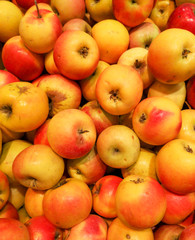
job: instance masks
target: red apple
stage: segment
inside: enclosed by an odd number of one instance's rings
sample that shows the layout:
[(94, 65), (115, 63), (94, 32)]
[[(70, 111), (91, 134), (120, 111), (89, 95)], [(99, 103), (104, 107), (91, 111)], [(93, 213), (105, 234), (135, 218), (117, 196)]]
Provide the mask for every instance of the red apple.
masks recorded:
[(8, 71), (4, 70), (0, 70), (0, 87), (1, 87), (12, 82), (18, 82), (20, 81), (15, 75)]
[(186, 90), (186, 97), (188, 102), (193, 109), (195, 109), (195, 75), (192, 77), (191, 77), (187, 83)]
[(180, 28), (185, 29), (195, 34), (195, 13), (194, 15), (195, 9), (195, 4), (186, 2), (187, 3), (184, 3), (175, 8), (175, 9), (170, 16), (167, 23), (167, 28)]
[(17, 209), (15, 208), (13, 204), (8, 201), (7, 201), (6, 205), (0, 210), (0, 218), (11, 218), (19, 220), (19, 217)]
[(191, 224), (191, 225), (185, 228), (182, 232), (179, 238), (179, 240), (194, 240), (195, 238), (195, 224)]
[(36, 144), (44, 144), (49, 146), (48, 138), (47, 135), (47, 131), (49, 123), (51, 119), (47, 119), (40, 127), (35, 130), (35, 134), (33, 139), (33, 143)]
[(157, 240), (169, 240), (178, 239), (181, 233), (184, 229), (184, 227), (174, 224), (162, 224), (154, 230), (154, 239)]
[[(25, 1), (27, 0), (15, 0), (19, 7), (24, 8), (22, 9), (26, 10), (35, 4), (35, 0), (31, 0)], [(36, 0), (38, 4), (39, 3), (43, 3), (50, 4), (50, 0)]]
[(7, 175), (2, 171), (0, 169), (0, 211), (3, 208), (8, 200), (10, 192), (10, 187)]
[(72, 19), (71, 19), (64, 24), (62, 28), (62, 31), (73, 30), (80, 30), (85, 32), (89, 34), (90, 36), (91, 34), (91, 28), (92, 28), (89, 24), (88, 22), (83, 19), (79, 18), (74, 18)]

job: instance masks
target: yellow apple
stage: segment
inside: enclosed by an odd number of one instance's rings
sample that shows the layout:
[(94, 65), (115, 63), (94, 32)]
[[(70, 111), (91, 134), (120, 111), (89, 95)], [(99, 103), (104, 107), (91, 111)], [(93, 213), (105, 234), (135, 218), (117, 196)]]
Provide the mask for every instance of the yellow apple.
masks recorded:
[(21, 207), (18, 211), (19, 217), (20, 222), (25, 223), (30, 219), (30, 217), (26, 211), (25, 206)]

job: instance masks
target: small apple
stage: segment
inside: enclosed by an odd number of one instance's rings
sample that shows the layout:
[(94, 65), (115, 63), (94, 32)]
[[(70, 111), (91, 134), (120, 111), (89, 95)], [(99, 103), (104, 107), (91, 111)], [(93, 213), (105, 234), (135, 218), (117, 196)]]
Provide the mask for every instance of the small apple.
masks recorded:
[(15, 208), (13, 204), (11, 204), (8, 200), (5, 205), (0, 211), (0, 218), (11, 218), (19, 220), (19, 217), (17, 209)]
[(9, 198), (10, 191), (10, 187), (8, 179), (5, 173), (0, 170), (0, 210), (5, 206)]

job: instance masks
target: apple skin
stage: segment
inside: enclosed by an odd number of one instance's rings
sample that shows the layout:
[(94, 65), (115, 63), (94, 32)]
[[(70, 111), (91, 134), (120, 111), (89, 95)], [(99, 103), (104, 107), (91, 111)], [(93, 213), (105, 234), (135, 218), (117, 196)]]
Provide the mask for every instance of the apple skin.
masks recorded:
[(75, 18), (71, 19), (64, 24), (62, 28), (62, 31), (73, 30), (80, 30), (85, 32), (89, 34), (90, 35), (91, 35), (91, 31), (92, 27), (91, 26), (88, 22), (81, 18)]
[(106, 175), (99, 179), (94, 185), (92, 189), (93, 205), (93, 209), (96, 213), (102, 217), (109, 218), (113, 218), (117, 217), (115, 203), (115, 199), (117, 188), (119, 184), (122, 180), (122, 178), (114, 175)]
[(66, 164), (67, 171), (70, 177), (73, 177), (79, 179), (83, 181), (87, 184), (94, 184), (102, 177), (103, 177), (106, 172), (107, 167), (100, 158), (98, 154), (95, 146), (94, 146), (89, 153), (80, 158), (74, 159), (67, 159)]
[(187, 81), (186, 90), (186, 97), (187, 101), (194, 110), (195, 108), (195, 76), (193, 76)]
[(18, 211), (19, 217), (19, 221), (22, 223), (26, 223), (30, 218), (31, 220), (31, 218), (26, 211), (24, 204)]
[(14, 75), (12, 73), (5, 70), (0, 70), (0, 87), (1, 87), (12, 82), (19, 82), (20, 80)]
[(35, 134), (33, 139), (33, 143), (36, 144), (44, 144), (50, 146), (48, 141), (47, 132), (48, 127), (49, 123), (51, 120), (52, 119), (47, 119), (40, 127), (35, 130)]
[[(48, 52), (52, 50), (56, 41), (62, 32), (62, 25), (57, 15), (51, 10), (44, 8), (40, 8), (39, 11), (39, 16), (36, 7), (35, 6), (31, 6), (25, 13), (23, 17), (20, 22), (19, 29), (19, 33), (27, 48), (31, 50), (31, 51), (39, 54), (43, 54)], [(48, 5), (49, 7), (50, 9), (50, 5)]]
[(82, 157), (90, 151), (94, 145), (96, 140), (96, 130), (95, 125), (93, 121), (89, 115), (79, 109), (67, 109), (59, 112), (52, 118), (49, 124), (47, 132), (48, 140), (50, 145), (53, 150), (63, 158), (72, 159), (78, 158)]
[(43, 209), (45, 217), (52, 223), (56, 226), (67, 229), (72, 227), (81, 222), (88, 217), (91, 211), (92, 207), (92, 195), (90, 189), (87, 184), (80, 180), (73, 178), (67, 178), (61, 180), (55, 187), (48, 190), (45, 194), (43, 200)]
[(18, 220), (11, 218), (0, 218), (0, 224), (1, 240), (6, 240), (10, 239), (15, 240), (30, 240), (30, 236), (26, 226)]
[(40, 240), (46, 240), (44, 239), (50, 240), (54, 240), (52, 239), (58, 240), (62, 240), (62, 230), (53, 225), (51, 222), (49, 222), (45, 216), (36, 216), (38, 217), (33, 217), (26, 222), (25, 221), (25, 226), (27, 227), (30, 237), (30, 239), (34, 240), (38, 238)]
[(55, 43), (53, 52), (54, 56), (54, 61), (57, 67), (61, 74), (70, 79), (75, 80), (80, 80), (90, 76), (95, 70), (98, 64), (99, 60), (99, 51), (98, 46), (94, 38), (85, 32), (80, 30), (67, 30), (62, 33), (56, 41)]
[(14, 160), (12, 167), (13, 173), (16, 180), (22, 185), (26, 187), (30, 187), (36, 190), (45, 190), (50, 188), (54, 186), (61, 178), (64, 172), (65, 164), (63, 159), (52, 150), (49, 146), (41, 144), (37, 144), (26, 148), (18, 154)]
[(13, 204), (11, 204), (8, 200), (6, 204), (0, 211), (0, 218), (11, 218), (19, 220), (19, 217), (17, 209), (15, 208)]
[[(34, 0), (27, 0), (29, 1), (21, 0), (16, 0), (16, 2), (18, 5), (20, 7), (25, 10), (25, 11), (31, 7), (35, 4)], [(37, 3), (43, 3), (50, 4), (50, 0), (37, 0)]]
[(147, 18), (148, 18), (152, 9), (154, 4), (154, 0), (144, 0), (137, 2), (124, 0), (120, 1), (116, 0), (113, 0), (113, 10), (115, 18), (122, 23), (127, 26), (132, 27), (136, 26), (140, 24)]
[(11, 73), (21, 80), (26, 81), (31, 81), (40, 76), (42, 73), (44, 69), (44, 56), (39, 54), (34, 53), (27, 48), (24, 43), (21, 37), (22, 36), (17, 35), (9, 39), (4, 45), (2, 51), (2, 57), (3, 63), (6, 69)]
[[(181, 4), (186, 3), (186, 1), (187, 0), (175, 0), (176, 6), (180, 6)], [(189, 3), (194, 3), (195, 5), (195, 0), (188, 0), (187, 2)]]
[[(119, 185), (116, 192), (116, 211), (119, 218), (126, 226), (131, 227), (138, 229), (144, 229), (153, 227), (159, 223), (162, 219), (166, 210), (166, 196), (163, 188), (158, 181), (150, 177), (145, 177), (137, 175), (130, 175), (123, 179)], [(140, 218), (144, 215), (144, 219)]]
[(195, 224), (191, 224), (191, 225), (185, 228), (182, 232), (179, 238), (179, 240), (193, 240), (195, 237)]
[(8, 179), (5, 173), (0, 170), (0, 210), (5, 206), (9, 198), (10, 191), (10, 187)]
[(157, 240), (167, 240), (178, 239), (179, 237), (179, 236), (184, 229), (184, 227), (174, 224), (163, 224), (161, 225), (154, 230), (154, 239)]
[(0, 88), (0, 93), (1, 97), (0, 102), (0, 123), (7, 128), (12, 131), (19, 132), (27, 132), (35, 129), (41, 125), (47, 118), (49, 111), (48, 98), (45, 92), (41, 89), (36, 87), (30, 82), (21, 81), (19, 82), (14, 82), (6, 85)]
[(195, 34), (195, 14), (194, 16), (195, 8), (195, 4), (186, 2), (175, 8), (175, 9), (170, 16), (167, 23), (167, 28), (178, 28), (185, 29)]
[(44, 65), (45, 63), (45, 68), (48, 74), (60, 74), (60, 73), (54, 61), (53, 54), (53, 48), (51, 51), (45, 54), (45, 58)]
[(190, 225), (194, 223), (195, 212), (193, 211), (190, 215), (186, 216), (188, 217), (186, 218), (181, 222), (177, 225), (179, 225), (185, 228)]
[(108, 229), (107, 240), (116, 240), (133, 239), (139, 239), (150, 240), (154, 240), (153, 232), (151, 228), (147, 228), (142, 230), (138, 230), (133, 228), (127, 227), (117, 216), (112, 222), (109, 227)]
[(107, 225), (104, 219), (100, 216), (94, 214), (90, 214), (87, 218), (80, 223), (72, 227), (71, 229), (67, 230), (64, 231), (64, 239), (66, 239), (66, 235), (68, 240), (105, 240), (107, 236)]
[(166, 196), (167, 202), (167, 206), (162, 222), (166, 224), (178, 224), (182, 222), (186, 218), (194, 211), (195, 205), (195, 193), (190, 193), (183, 195), (179, 195), (169, 191), (166, 189), (164, 189)]
[(163, 97), (151, 97), (144, 99), (138, 104), (134, 110), (132, 118), (132, 122), (133, 128), (138, 137), (144, 142), (151, 145), (162, 145), (175, 138), (178, 134), (181, 128), (182, 122), (181, 111), (177, 105), (171, 100), (167, 98)]
[[(158, 152), (156, 158), (156, 167), (157, 175), (159, 180), (166, 189), (174, 193), (179, 194), (186, 194), (195, 191), (195, 178), (194, 174), (195, 168), (195, 142), (183, 139), (175, 139), (170, 141), (164, 145), (162, 147)], [(171, 163), (170, 161), (171, 158)]]

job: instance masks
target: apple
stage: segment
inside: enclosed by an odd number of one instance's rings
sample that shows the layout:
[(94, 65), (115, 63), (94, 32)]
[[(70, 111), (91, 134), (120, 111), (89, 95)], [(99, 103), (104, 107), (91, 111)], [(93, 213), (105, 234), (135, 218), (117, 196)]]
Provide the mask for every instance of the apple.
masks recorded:
[(195, 8), (195, 3), (191, 3), (188, 2), (184, 3), (179, 6), (177, 6), (170, 16), (167, 23), (167, 27), (170, 28), (178, 28), (185, 29), (195, 34), (195, 14), (194, 16)]
[(45, 68), (48, 74), (60, 74), (60, 73), (54, 61), (53, 54), (53, 48), (51, 51), (45, 54), (45, 57), (44, 62)]
[(175, 138), (178, 134), (181, 128), (182, 122), (181, 111), (176, 103), (169, 99), (165, 97), (151, 97), (144, 99), (135, 107), (132, 118), (132, 122), (133, 128), (138, 137), (144, 142), (151, 145), (162, 145)]
[(37, 86), (37, 87), (41, 89), (46, 93), (49, 100), (49, 112), (48, 117), (52, 118), (55, 114), (65, 109), (76, 108), (80, 106), (82, 94), (80, 87), (78, 83), (67, 78), (59, 74), (51, 74), (49, 75), (45, 75), (45, 77), (42, 77)]
[(195, 91), (195, 76), (193, 76), (187, 81), (186, 88), (186, 99), (187, 101), (194, 110), (195, 108), (195, 93), (194, 95)]
[(0, 127), (1, 131), (0, 131), (2, 135), (2, 142), (3, 144), (13, 140), (22, 139), (20, 138), (24, 137), (24, 133), (22, 132), (15, 132), (8, 129), (2, 125), (0, 125)]
[(30, 236), (26, 226), (18, 220), (11, 218), (0, 218), (0, 229), (1, 235), (0, 239), (2, 240), (6, 240), (10, 239), (15, 240), (30, 240)]
[[(19, 7), (20, 7), (25, 10), (25, 11), (31, 7), (35, 4), (35, 0), (27, 0), (29, 1), (23, 0), (15, 0)], [(36, 0), (37, 3), (43, 3), (50, 4), (50, 0)]]
[(148, 50), (142, 47), (134, 47), (127, 50), (119, 57), (118, 64), (121, 64), (133, 67), (140, 75), (143, 82), (143, 89), (145, 89), (149, 87), (154, 81), (155, 80), (153, 76), (148, 68), (147, 63), (147, 58)]
[(185, 82), (181, 82), (174, 84), (168, 84), (157, 81), (155, 81), (148, 87), (147, 97), (166, 97), (170, 99), (176, 103), (181, 110), (184, 106), (184, 105), (186, 98), (186, 86)]
[(156, 167), (157, 175), (159, 180), (166, 189), (174, 193), (179, 194), (186, 194), (192, 192), (194, 192), (195, 188), (194, 172), (195, 170), (195, 142), (183, 139), (173, 139), (164, 145), (158, 152), (156, 158)]
[(61, 178), (64, 172), (65, 165), (63, 159), (52, 150), (49, 146), (41, 144), (36, 144), (38, 145), (33, 145), (26, 148), (19, 153), (14, 160), (12, 167), (13, 173), (16, 180), (22, 185), (26, 187), (30, 187), (36, 190), (46, 190), (54, 186)]
[(26, 213), (25, 206), (24, 205), (18, 210), (19, 220), (21, 223), (25, 223), (30, 219), (31, 219), (27, 212)]
[(90, 189), (87, 184), (80, 180), (75, 178), (67, 178), (61, 180), (55, 187), (48, 190), (45, 194), (43, 200), (43, 209), (45, 217), (53, 224), (58, 227), (67, 229), (71, 228), (77, 224), (81, 223), (82, 221), (88, 217), (92, 209), (92, 195)]
[(195, 212), (194, 210), (191, 214), (186, 217), (183, 221), (179, 223), (179, 225), (185, 228), (190, 225), (194, 223)]
[(181, 233), (184, 229), (185, 228), (176, 224), (162, 224), (154, 230), (154, 239), (157, 240), (166, 240), (179, 239), (179, 237)]
[(140, 230), (139, 228), (139, 230), (126, 226), (117, 216), (112, 222), (109, 227), (108, 229), (107, 240), (118, 240), (131, 239), (135, 239), (140, 240), (138, 239), (150, 240), (154, 240), (153, 232), (151, 228), (148, 228)]
[(83, 0), (73, 0), (75, 1), (69, 0), (65, 0), (67, 1), (61, 0), (51, 0), (51, 4), (50, 4), (54, 12), (56, 13), (62, 24), (63, 25), (68, 21), (71, 19), (77, 18), (81, 18), (83, 19), (85, 15), (85, 1)]
[(8, 179), (5, 173), (0, 170), (0, 210), (5, 206), (8, 200), (10, 192), (10, 188)]
[(0, 87), (1, 87), (12, 82), (19, 82), (20, 80), (13, 74), (12, 73), (5, 70), (0, 70)]
[(80, 30), (67, 30), (62, 33), (56, 41), (53, 52), (54, 56), (54, 61), (57, 67), (61, 74), (70, 79), (75, 80), (80, 80), (90, 76), (95, 70), (98, 64), (99, 60), (99, 51), (98, 46), (94, 38), (85, 32)]
[(80, 158), (74, 159), (67, 159), (66, 164), (67, 171), (70, 177), (73, 177), (79, 179), (83, 181), (87, 184), (90, 185), (90, 184), (94, 184), (102, 177), (103, 177), (106, 172), (106, 170), (107, 166), (104, 163), (100, 158), (95, 147), (96, 146), (94, 146), (89, 153)]
[(174, 84), (180, 82), (185, 81), (191, 77), (195, 74), (195, 68), (194, 70), (195, 62), (195, 58), (193, 57), (195, 52), (195, 35), (187, 30), (178, 28), (170, 28), (172, 29), (167, 29), (161, 32), (152, 42), (148, 50), (148, 66), (155, 78), (160, 81), (164, 83), (170, 84)]
[(0, 96), (1, 94), (0, 103), (0, 123), (7, 128), (12, 131), (19, 132), (25, 132), (33, 130), (40, 126), (43, 122), (47, 119), (49, 111), (48, 98), (46, 94), (42, 89), (35, 87), (32, 83), (23, 81), (25, 82), (19, 81), (21, 82), (14, 82), (6, 85), (0, 88)]
[(75, 18), (71, 19), (64, 24), (62, 28), (62, 31), (73, 30), (80, 30), (85, 32), (89, 34), (90, 35), (91, 35), (91, 31), (92, 27), (91, 26), (88, 22), (81, 18)]
[(0, 70), (4, 70), (4, 67), (2, 59), (2, 49), (3, 45), (0, 41)]
[(149, 149), (140, 147), (140, 152), (137, 161), (129, 167), (127, 168), (122, 168), (121, 171), (123, 178), (127, 177), (129, 175), (133, 175), (148, 176), (153, 178), (157, 180), (155, 158), (156, 160), (156, 156), (155, 152)]
[(181, 139), (185, 139), (191, 141), (195, 141), (194, 131), (195, 131), (194, 127), (195, 123), (195, 109), (185, 109), (181, 110), (182, 121), (182, 125), (179, 133), (178, 134), (177, 138)]
[(4, 44), (2, 52), (2, 57), (3, 63), (6, 69), (11, 73), (21, 80), (26, 81), (31, 81), (40, 76), (42, 73), (44, 69), (44, 59), (43, 55), (34, 53), (27, 48), (24, 43), (20, 35), (11, 38)]
[(0, 27), (0, 42), (2, 42), (4, 43), (9, 39), (14, 36), (19, 35), (19, 25), (21, 20), (23, 16), (23, 14), (19, 7), (18, 7), (13, 3), (9, 1), (0, 1), (0, 20), (1, 18)]
[(30, 7), (25, 13), (20, 22), (19, 27), (19, 33), (27, 48), (28, 48), (33, 52), (40, 54), (46, 53), (52, 50), (56, 41), (62, 32), (62, 25), (57, 15), (51, 10), (44, 8), (40, 8), (39, 10), (39, 4), (36, 4), (37, 8), (34, 6)]
[(114, 15), (117, 20), (125, 25), (130, 27), (134, 27), (140, 24), (147, 18), (148, 18), (152, 10), (154, 4), (154, 0), (149, 0), (133, 1), (124, 0), (118, 1), (119, 0), (114, 0), (112, 1), (113, 5), (113, 9)]
[(53, 150), (63, 158), (72, 159), (79, 158), (90, 152), (95, 143), (96, 139), (96, 130), (95, 125), (93, 121), (89, 115), (79, 109), (67, 109), (59, 112), (52, 118), (49, 124), (47, 132), (48, 140), (50, 145)]
[(129, 34), (129, 48), (141, 47), (147, 49), (148, 49), (150, 45), (154, 38), (156, 38), (160, 33), (161, 32), (159, 28), (156, 24), (149, 22), (143, 22), (137, 26), (130, 29)]
[(13, 204), (11, 204), (8, 200), (5, 205), (0, 211), (0, 218), (11, 218), (19, 220), (19, 217), (17, 209), (15, 208)]
[(105, 129), (110, 126), (115, 125), (119, 123), (119, 117), (116, 115), (114, 115), (110, 114), (103, 109), (100, 105), (97, 100), (91, 100), (93, 101), (89, 101), (83, 105), (82, 106), (80, 109), (84, 112), (88, 114), (92, 119), (94, 123), (96, 128), (97, 134), (98, 135)]
[(123, 222), (126, 226), (131, 227), (138, 229), (144, 229), (153, 227), (157, 225), (162, 219), (165, 213), (166, 209), (166, 196), (163, 188), (158, 181), (150, 177), (146, 177), (137, 175), (130, 175), (123, 179), (119, 185), (116, 192), (116, 210), (118, 218)]
[(105, 164), (113, 168), (126, 168), (130, 166), (136, 162), (139, 156), (140, 152), (140, 143), (139, 139), (133, 130), (123, 125), (113, 125), (109, 127), (108, 127), (101, 132), (97, 139), (96, 143), (97, 151), (100, 157)]
[(36, 190), (29, 187), (26, 192), (25, 195), (24, 203), (26, 211), (27, 211), (28, 215), (32, 218), (34, 217), (43, 215), (43, 209), (42, 204), (44, 195), (46, 191), (47, 190)]
[(8, 178), (10, 184), (12, 183), (16, 183), (16, 179), (15, 179), (12, 171), (12, 167), (15, 157), (23, 150), (28, 147), (32, 145), (31, 143), (25, 140), (20, 139), (16, 139), (3, 144), (2, 151), (0, 158), (0, 170), (4, 172)]
[(47, 132), (48, 127), (49, 123), (51, 120), (52, 119), (47, 119), (40, 127), (35, 130), (35, 134), (33, 139), (33, 143), (36, 144), (44, 144), (50, 146), (48, 141)]
[(176, 194), (166, 189), (164, 189), (166, 195), (167, 205), (167, 206), (162, 222), (168, 224), (178, 224), (185, 220), (194, 210), (195, 204), (195, 194), (194, 192), (182, 195)]
[(112, 64), (103, 71), (98, 78), (96, 85), (96, 96), (97, 100), (102, 108), (107, 112), (113, 115), (122, 115), (131, 112), (140, 101), (142, 97), (143, 91), (143, 82), (139, 73), (132, 67), (124, 65), (116, 64)]
[(87, 218), (80, 223), (72, 227), (71, 229), (67, 230), (64, 231), (64, 239), (75, 240), (105, 240), (107, 236), (107, 225), (105, 221), (102, 217), (99, 216), (94, 214), (90, 214)]
[(106, 19), (114, 19), (113, 6), (112, 0), (105, 0), (101, 1), (91, 0), (87, 0), (85, 1), (87, 12), (90, 14), (91, 18), (97, 22), (99, 22)]
[(100, 60), (107, 62), (108, 64), (112, 64), (117, 63), (118, 59), (122, 53), (128, 49), (129, 43), (129, 34), (127, 28), (120, 22), (114, 19), (105, 19), (93, 25), (91, 33), (93, 38), (94, 38), (97, 43), (99, 49), (100, 55)]
[(105, 62), (100, 60), (94, 72), (88, 77), (84, 79), (80, 80), (80, 82), (79, 82), (82, 92), (83, 97), (88, 101), (96, 100), (96, 96), (95, 91), (97, 80), (102, 71), (109, 66), (109, 64)]
[(152, 21), (158, 26), (161, 31), (163, 31), (167, 29), (167, 23), (170, 16), (175, 9), (175, 1), (173, 0), (156, 0), (153, 8), (149, 16)]
[(180, 237), (179, 235), (179, 240), (193, 240), (195, 237), (195, 224), (191, 224), (191, 225), (187, 227), (182, 231)]
[(93, 187), (92, 190), (93, 205), (93, 209), (96, 213), (102, 217), (107, 218), (113, 218), (117, 217), (115, 203), (116, 192), (119, 184), (123, 179), (121, 177), (113, 175), (105, 175), (97, 181), (96, 182)]
[(33, 217), (26, 222), (25, 221), (25, 226), (27, 227), (30, 237), (30, 239), (35, 240), (35, 239), (44, 240), (54, 240), (52, 239), (58, 240), (62, 240), (62, 230), (53, 225), (50, 221), (49, 222), (45, 216), (36, 216), (38, 217)]

